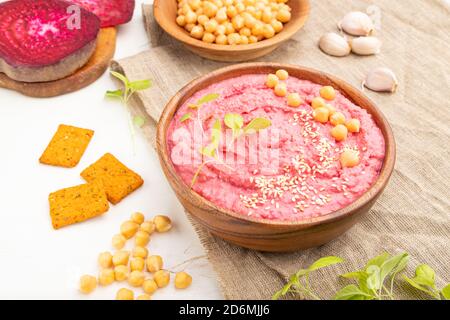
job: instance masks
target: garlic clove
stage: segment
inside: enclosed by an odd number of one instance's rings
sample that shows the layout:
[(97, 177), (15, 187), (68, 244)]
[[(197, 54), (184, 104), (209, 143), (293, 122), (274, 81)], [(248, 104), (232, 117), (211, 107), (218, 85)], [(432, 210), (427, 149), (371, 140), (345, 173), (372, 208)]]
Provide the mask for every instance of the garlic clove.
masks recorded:
[(351, 48), (347, 40), (342, 36), (335, 33), (325, 33), (321, 38), (319, 42), (319, 46), (322, 51), (329, 55), (334, 56), (341, 57), (349, 55), (351, 51)]
[(371, 36), (367, 36), (369, 37), (362, 37), (354, 38), (351, 42), (351, 44), (352, 52), (359, 55), (372, 55), (380, 53), (380, 51), (382, 43), (378, 38)]
[(344, 16), (344, 17), (338, 25), (339, 29), (342, 30), (351, 35), (358, 36), (367, 36), (371, 34), (374, 30), (374, 26), (373, 22), (369, 16), (363, 12), (355, 11), (356, 12), (351, 12)]
[(364, 86), (371, 90), (379, 92), (395, 92), (398, 86), (398, 81), (396, 76), (393, 71), (387, 68), (382, 67), (372, 70), (368, 75), (363, 83), (363, 87)]

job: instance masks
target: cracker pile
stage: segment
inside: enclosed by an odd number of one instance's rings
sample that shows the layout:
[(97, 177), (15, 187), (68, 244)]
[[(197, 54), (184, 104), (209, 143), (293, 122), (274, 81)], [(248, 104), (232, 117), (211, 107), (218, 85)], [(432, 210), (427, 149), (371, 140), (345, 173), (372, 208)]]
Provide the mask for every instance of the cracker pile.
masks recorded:
[[(97, 161), (84, 170), (81, 175), (88, 183), (81, 185), (62, 189), (49, 195), (50, 212), (53, 228), (57, 229), (101, 215), (109, 210), (108, 199), (111, 203), (116, 204), (141, 186), (144, 181), (139, 175), (127, 167), (111, 154), (107, 153)], [(92, 130), (61, 124), (39, 160), (43, 164), (68, 168), (75, 167), (81, 159), (94, 134)]]

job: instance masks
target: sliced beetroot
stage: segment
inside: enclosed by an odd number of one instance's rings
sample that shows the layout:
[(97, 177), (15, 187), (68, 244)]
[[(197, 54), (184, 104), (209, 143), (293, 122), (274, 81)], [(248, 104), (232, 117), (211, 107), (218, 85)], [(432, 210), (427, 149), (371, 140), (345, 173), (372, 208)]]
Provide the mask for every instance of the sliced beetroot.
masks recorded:
[(77, 4), (94, 13), (100, 18), (101, 22), (101, 27), (109, 27), (124, 24), (130, 21), (133, 15), (134, 10), (135, 6), (135, 0), (68, 0)]
[[(60, 0), (14, 0), (0, 3), (0, 72), (4, 72), (11, 78), (15, 80), (30, 82), (51, 81), (65, 77), (73, 73), (87, 62), (95, 49), (96, 41), (100, 25), (99, 18), (87, 10), (78, 7), (76, 12), (70, 9), (71, 3)], [(74, 19), (74, 14), (79, 12), (79, 19)]]

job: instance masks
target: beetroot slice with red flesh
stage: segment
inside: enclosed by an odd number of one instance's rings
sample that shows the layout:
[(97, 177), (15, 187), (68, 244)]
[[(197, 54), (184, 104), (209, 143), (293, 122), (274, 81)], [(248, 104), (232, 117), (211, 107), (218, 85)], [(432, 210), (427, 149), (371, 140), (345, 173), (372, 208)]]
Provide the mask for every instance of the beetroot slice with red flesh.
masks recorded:
[(115, 26), (129, 22), (132, 18), (135, 6), (135, 0), (68, 0), (77, 4), (94, 13), (100, 18), (101, 22), (101, 27), (108, 27)]
[(101, 23), (97, 16), (85, 9), (78, 7), (73, 10), (74, 4), (60, 0), (13, 0), (0, 4), (0, 71), (15, 80), (27, 82), (45, 82), (63, 78), (73, 73), (87, 62), (95, 50), (97, 37)]

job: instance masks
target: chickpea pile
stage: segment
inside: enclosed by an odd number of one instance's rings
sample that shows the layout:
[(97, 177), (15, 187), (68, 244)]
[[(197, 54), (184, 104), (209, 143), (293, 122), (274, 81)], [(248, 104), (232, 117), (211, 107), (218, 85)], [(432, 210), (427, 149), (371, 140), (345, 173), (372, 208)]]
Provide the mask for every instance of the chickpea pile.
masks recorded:
[[(155, 232), (161, 233), (169, 231), (172, 226), (171, 220), (166, 216), (159, 215), (148, 221), (145, 221), (145, 216), (141, 213), (134, 213), (129, 220), (123, 223), (120, 227), (120, 234), (113, 236), (112, 245), (116, 250), (114, 254), (107, 252), (100, 253), (98, 257), (98, 264), (100, 268), (98, 278), (88, 275), (83, 275), (80, 279), (80, 292), (88, 294), (94, 291), (98, 285), (103, 286), (107, 286), (113, 283), (114, 281), (119, 282), (127, 281), (129, 285), (134, 288), (141, 288), (144, 293), (136, 297), (137, 300), (150, 300), (153, 294), (159, 289), (167, 286), (170, 281), (170, 272), (163, 269), (163, 260), (161, 256), (155, 255), (150, 255), (146, 247), (150, 241), (150, 236)], [(189, 287), (192, 282), (192, 277), (185, 272), (180, 272), (175, 274), (175, 288), (182, 289)], [(135, 296), (133, 291), (127, 288), (121, 288), (116, 295), (116, 300), (134, 300)], [(131, 252), (123, 249), (127, 241), (134, 238), (134, 248)], [(147, 272), (152, 276), (147, 276)]]
[(291, 8), (285, 3), (289, 0), (178, 0), (178, 9), (176, 21), (179, 26), (184, 28), (193, 38), (201, 40), (207, 43), (214, 43), (222, 45), (241, 45), (254, 43), (274, 37), (277, 33), (281, 32), (284, 26), (283, 24), (289, 22), (291, 18)]
[[(353, 119), (347, 120), (344, 114), (335, 110), (337, 109), (328, 102), (335, 100), (336, 96), (336, 92), (334, 88), (330, 86), (325, 86), (320, 89), (320, 96), (313, 98), (311, 102), (311, 107), (314, 109), (313, 114), (314, 119), (319, 122), (325, 124), (329, 122), (334, 126), (330, 133), (333, 138), (339, 142), (346, 140), (349, 133), (360, 133), (360, 121), (357, 119)], [(287, 96), (287, 104), (291, 107), (296, 108), (305, 103), (298, 93), (288, 93), (287, 86), (283, 81), (288, 79), (289, 75), (286, 70), (279, 70), (274, 74), (270, 74), (267, 76), (266, 85), (274, 90), (275, 95), (282, 97)], [(353, 150), (345, 150), (340, 157), (340, 162), (343, 167), (354, 167), (358, 165), (360, 160), (358, 152)]]

